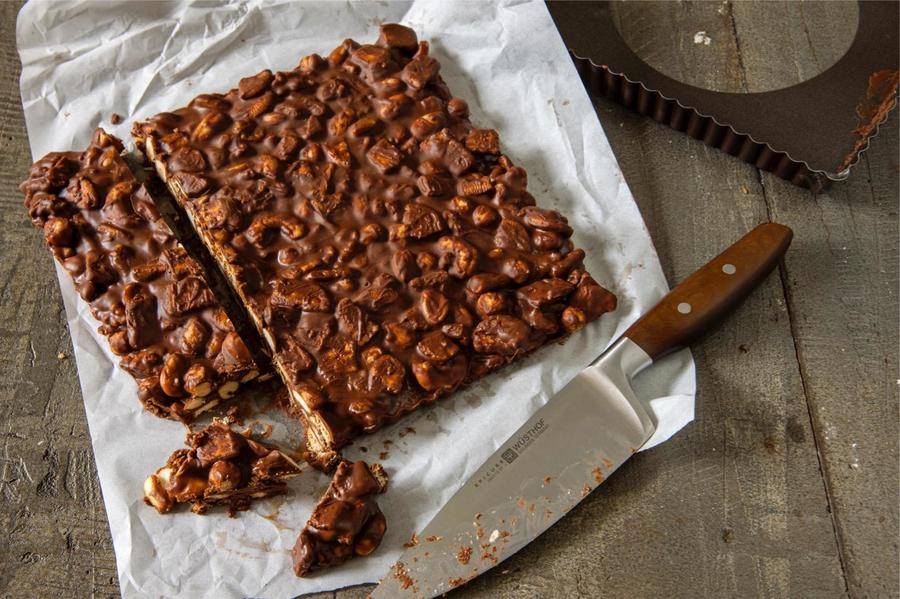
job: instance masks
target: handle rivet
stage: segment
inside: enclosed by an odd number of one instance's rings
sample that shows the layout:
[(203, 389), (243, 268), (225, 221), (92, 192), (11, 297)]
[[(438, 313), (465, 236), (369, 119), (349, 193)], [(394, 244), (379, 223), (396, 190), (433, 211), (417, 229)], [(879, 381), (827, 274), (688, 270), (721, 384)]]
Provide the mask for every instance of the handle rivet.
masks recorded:
[(688, 314), (692, 311), (692, 307), (689, 303), (683, 302), (677, 305), (677, 311), (682, 314)]
[(726, 274), (731, 275), (735, 273), (736, 272), (736, 268), (733, 264), (727, 263), (722, 266), (722, 271)]

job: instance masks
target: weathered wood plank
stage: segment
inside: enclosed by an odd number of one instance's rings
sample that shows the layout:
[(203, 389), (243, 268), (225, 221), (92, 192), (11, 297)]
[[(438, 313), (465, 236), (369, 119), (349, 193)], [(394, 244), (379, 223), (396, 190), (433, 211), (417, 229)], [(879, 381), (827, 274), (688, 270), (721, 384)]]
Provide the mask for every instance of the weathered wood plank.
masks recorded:
[[(898, 596), (898, 536), (900, 529), (898, 514), (898, 334), (898, 229), (897, 122), (895, 116), (874, 141), (872, 151), (864, 155), (850, 179), (817, 196), (760, 172), (761, 189), (773, 218), (796, 229), (797, 242), (782, 271), (793, 333), (816, 442), (830, 502), (848, 590), (852, 596)], [(771, 44), (740, 44), (748, 82), (763, 81), (773, 68), (796, 70), (797, 74), (815, 72), (826, 53), (822, 43), (803, 51), (804, 40), (788, 39), (782, 47)], [(752, 3), (735, 3), (733, 9), (739, 37), (753, 40), (773, 29), (771, 16), (754, 10)], [(808, 10), (789, 23), (803, 23), (808, 38), (813, 29), (806, 20)], [(823, 12), (834, 20), (841, 6), (828, 3)], [(806, 3), (790, 4), (801, 9)]]
[(898, 198), (897, 155), (898, 121), (895, 114), (885, 125), (846, 183), (833, 186), (828, 193), (814, 196), (765, 174), (762, 180), (773, 218), (794, 228), (799, 242), (787, 258), (785, 271), (792, 327), (836, 524), (851, 596), (898, 596), (898, 539), (900, 528), (898, 513), (898, 402), (900, 329), (898, 299)]
[[(17, 3), (0, 3), (0, 257), (0, 415), (0, 498), (0, 595), (7, 597), (114, 597), (118, 591), (112, 547), (96, 474), (65, 318), (51, 257), (26, 217), (17, 187), (31, 161), (18, 92), (19, 63), (15, 47), (14, 29)], [(59, 360), (60, 352), (69, 357)]]

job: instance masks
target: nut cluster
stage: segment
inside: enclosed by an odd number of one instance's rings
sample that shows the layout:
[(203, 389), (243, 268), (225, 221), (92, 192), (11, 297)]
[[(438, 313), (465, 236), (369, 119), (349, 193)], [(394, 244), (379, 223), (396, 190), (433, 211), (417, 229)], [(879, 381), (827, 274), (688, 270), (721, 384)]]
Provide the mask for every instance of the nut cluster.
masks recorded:
[(280, 451), (235, 432), (224, 421), (214, 420), (211, 425), (198, 432), (189, 434), (186, 442), (188, 448), (175, 451), (164, 466), (146, 479), (144, 485), (144, 501), (162, 513), (170, 512), (177, 503), (191, 503), (193, 513), (204, 514), (212, 504), (227, 504), (231, 515), (237, 511), (248, 509), (251, 500), (286, 493), (286, 481), (301, 472), (299, 465)]
[(187, 420), (233, 394), (239, 383), (255, 377), (259, 372), (239, 336), (204, 280), (199, 264), (191, 258), (172, 234), (143, 185), (139, 184), (122, 157), (122, 142), (98, 128), (86, 152), (51, 153), (33, 165), (21, 188), (34, 226), (42, 230), (53, 254), (72, 278), (79, 295), (90, 304), (91, 313), (101, 324), (98, 330), (107, 337), (111, 351), (120, 357), (120, 366), (139, 380), (140, 397), (147, 409), (161, 416)]
[(573, 246), (569, 222), (556, 211), (539, 208), (527, 188), (527, 173), (502, 154), (497, 131), (472, 127), (466, 102), (453, 96), (439, 76), (439, 64), (411, 29), (387, 24), (376, 44), (362, 45), (347, 39), (326, 57), (307, 55), (292, 72), (259, 72), (228, 93), (199, 95), (186, 107), (134, 125), (133, 135), (153, 161), (239, 294), (272, 351), (275, 364), (311, 428), (310, 449), (325, 456), (361, 432), (371, 432), (416, 408), (577, 329), (615, 307), (615, 296), (598, 285), (583, 268), (584, 251)]
[(386, 520), (376, 502), (375, 496), (384, 492), (387, 485), (387, 476), (379, 464), (370, 465), (362, 461), (352, 463), (344, 461), (338, 464), (333, 478), (326, 492), (315, 507), (306, 525), (299, 535), (292, 552), (295, 574), (302, 576), (319, 569), (339, 565), (354, 556), (365, 556), (371, 554), (379, 545), (386, 531)]

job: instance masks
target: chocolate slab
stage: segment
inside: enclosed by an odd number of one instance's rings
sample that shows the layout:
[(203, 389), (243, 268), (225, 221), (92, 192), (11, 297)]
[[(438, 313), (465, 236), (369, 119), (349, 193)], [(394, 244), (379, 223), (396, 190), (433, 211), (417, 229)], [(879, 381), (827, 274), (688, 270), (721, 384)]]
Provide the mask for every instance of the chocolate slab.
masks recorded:
[(144, 501), (162, 514), (170, 512), (177, 504), (190, 503), (193, 513), (204, 514), (212, 505), (227, 505), (231, 517), (238, 511), (248, 509), (253, 500), (286, 493), (286, 481), (301, 473), (301, 469), (293, 460), (276, 448), (253, 440), (248, 436), (233, 430), (226, 421), (214, 419), (212, 424), (197, 432), (188, 434), (186, 441), (187, 448), (175, 451), (161, 468), (147, 478), (144, 485)]
[(302, 577), (321, 569), (340, 565), (352, 557), (369, 555), (378, 547), (386, 531), (386, 520), (376, 501), (376, 496), (384, 492), (387, 485), (387, 476), (379, 464), (370, 465), (362, 461), (350, 462), (344, 461), (338, 465), (333, 478), (326, 492), (315, 507), (308, 521), (299, 535), (292, 551), (293, 564), (296, 575)]
[(584, 2), (556, 1), (547, 5), (589, 91), (613, 100), (791, 182), (818, 191), (832, 181), (846, 179), (870, 137), (895, 105), (898, 85), (898, 23), (900, 2), (859, 2), (859, 26), (848, 52), (826, 71), (806, 81), (784, 89), (752, 94), (729, 93), (706, 90), (672, 79), (654, 69), (633, 52), (612, 22), (609, 2)]
[(143, 185), (139, 183), (122, 157), (122, 142), (98, 128), (86, 152), (50, 153), (32, 166), (28, 178), (21, 186), (32, 223), (42, 231), (56, 259), (71, 276), (79, 295), (89, 303), (91, 313), (101, 324), (98, 330), (107, 337), (113, 353), (121, 357), (120, 366), (134, 376), (139, 384), (139, 397), (148, 411), (160, 416), (186, 421), (231, 397), (240, 383), (256, 378), (260, 373), (230, 321), (207, 286), (198, 265), (171, 233)]
[(466, 103), (452, 95), (439, 76), (439, 65), (411, 29), (388, 24), (374, 46), (345, 41), (326, 57), (308, 55), (294, 71), (249, 76), (228, 93), (197, 96), (187, 107), (134, 124), (133, 133), (233, 285), (273, 353), (273, 361), (307, 426), (307, 442), (314, 460), (327, 467), (338, 459), (335, 451), (361, 433), (373, 431), (411, 411), (576, 330), (615, 306), (615, 297), (597, 284), (583, 268), (584, 252), (571, 243), (572, 229), (559, 213), (538, 208), (527, 187), (527, 173), (502, 154), (497, 132), (470, 124)]

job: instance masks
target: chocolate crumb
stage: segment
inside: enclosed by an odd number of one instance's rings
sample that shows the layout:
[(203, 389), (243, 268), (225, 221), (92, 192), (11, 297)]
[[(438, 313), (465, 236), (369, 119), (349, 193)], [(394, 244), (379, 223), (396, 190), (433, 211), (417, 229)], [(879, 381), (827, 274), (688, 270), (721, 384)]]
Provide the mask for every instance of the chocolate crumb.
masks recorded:
[(394, 567), (393, 572), (394, 577), (399, 581), (403, 589), (407, 589), (413, 586), (414, 582), (410, 576), (406, 566), (401, 562), (397, 562)]
[(119, 114), (118, 114), (114, 112), (110, 114), (110, 121), (113, 125), (117, 125), (121, 122), (122, 118)]

